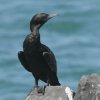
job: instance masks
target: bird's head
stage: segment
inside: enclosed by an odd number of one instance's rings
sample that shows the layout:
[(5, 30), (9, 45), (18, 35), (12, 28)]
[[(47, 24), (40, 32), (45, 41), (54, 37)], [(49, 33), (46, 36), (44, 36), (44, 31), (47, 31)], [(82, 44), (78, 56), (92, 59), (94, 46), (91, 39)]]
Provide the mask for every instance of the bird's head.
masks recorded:
[(36, 28), (38, 29), (50, 19), (58, 15), (59, 14), (48, 14), (44, 13), (40, 13), (35, 15), (34, 15), (31, 20), (30, 23), (30, 27), (31, 33), (35, 27)]

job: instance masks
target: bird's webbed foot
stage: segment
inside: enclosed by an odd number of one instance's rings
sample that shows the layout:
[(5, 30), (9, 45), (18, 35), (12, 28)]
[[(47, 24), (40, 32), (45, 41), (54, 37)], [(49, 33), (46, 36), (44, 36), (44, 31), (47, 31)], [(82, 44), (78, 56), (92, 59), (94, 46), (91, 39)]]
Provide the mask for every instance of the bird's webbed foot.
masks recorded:
[(45, 88), (40, 86), (36, 86), (34, 87), (36, 90), (37, 94), (43, 94), (43, 96), (45, 92)]
[(39, 79), (35, 78), (35, 87), (38, 94), (40, 94), (40, 93), (44, 95), (44, 89), (45, 88), (38, 86), (38, 80)]
[(43, 87), (38, 87), (37, 89), (37, 93), (40, 93), (44, 95), (45, 91), (45, 88)]
[(36, 83), (35, 87), (38, 94), (43, 94), (44, 95), (45, 94), (45, 90), (48, 85), (49, 87), (50, 82), (49, 84), (49, 80), (47, 80), (47, 84), (45, 85), (43, 86), (45, 87), (42, 87), (38, 86), (38, 81), (36, 79), (35, 83)]
[(44, 89), (43, 96), (45, 94), (45, 90), (48, 85), (49, 87), (49, 80), (47, 80), (47, 84), (45, 86), (44, 84), (43, 91)]

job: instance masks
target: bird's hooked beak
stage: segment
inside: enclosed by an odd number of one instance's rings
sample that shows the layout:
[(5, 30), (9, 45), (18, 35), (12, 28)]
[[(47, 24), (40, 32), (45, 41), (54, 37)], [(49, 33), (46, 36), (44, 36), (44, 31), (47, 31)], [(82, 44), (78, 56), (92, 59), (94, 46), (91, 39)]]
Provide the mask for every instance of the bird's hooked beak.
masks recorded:
[(60, 15), (56, 13), (54, 14), (50, 14), (48, 17), (48, 19), (50, 19), (54, 17), (58, 16)]

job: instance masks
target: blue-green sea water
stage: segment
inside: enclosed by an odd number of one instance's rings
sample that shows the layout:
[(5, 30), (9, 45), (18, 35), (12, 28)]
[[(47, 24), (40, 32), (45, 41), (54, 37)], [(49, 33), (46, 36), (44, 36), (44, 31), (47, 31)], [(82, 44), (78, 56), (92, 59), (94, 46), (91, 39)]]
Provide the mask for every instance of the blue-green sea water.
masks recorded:
[(80, 79), (82, 75), (87, 74), (96, 73), (100, 74), (100, 0), (24, 0), (26, 1), (20, 0), (0, 0), (0, 100), (24, 100), (26, 96), (34, 85), (34, 79), (32, 75), (23, 68), (18, 59), (17, 55), (18, 51), (22, 50), (22, 45), (23, 41), (26, 36), (26, 35), (30, 33), (29, 24), (29, 22), (31, 18), (34, 14), (42, 12), (53, 13), (58, 13), (61, 15), (49, 21), (42, 27), (40, 31), (41, 33), (41, 39), (42, 43), (43, 43), (50, 47), (55, 54), (57, 60), (58, 70), (58, 74), (59, 80), (62, 85), (67, 85), (71, 87), (72, 89), (76, 90), (78, 85), (79, 79)]

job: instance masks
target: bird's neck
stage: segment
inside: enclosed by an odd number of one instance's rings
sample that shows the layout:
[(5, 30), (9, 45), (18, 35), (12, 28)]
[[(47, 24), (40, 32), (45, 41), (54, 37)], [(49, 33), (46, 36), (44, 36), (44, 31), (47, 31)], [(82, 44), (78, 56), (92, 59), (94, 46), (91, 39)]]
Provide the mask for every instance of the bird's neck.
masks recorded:
[(38, 26), (34, 26), (33, 28), (32, 26), (31, 34), (35, 41), (38, 41), (36, 42), (40, 43), (40, 38), (39, 27)]
[(35, 25), (37, 26), (33, 26), (31, 30), (32, 34), (35, 35), (40, 35), (39, 32), (39, 27), (40, 29), (39, 25)]

